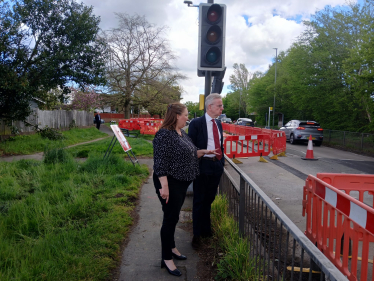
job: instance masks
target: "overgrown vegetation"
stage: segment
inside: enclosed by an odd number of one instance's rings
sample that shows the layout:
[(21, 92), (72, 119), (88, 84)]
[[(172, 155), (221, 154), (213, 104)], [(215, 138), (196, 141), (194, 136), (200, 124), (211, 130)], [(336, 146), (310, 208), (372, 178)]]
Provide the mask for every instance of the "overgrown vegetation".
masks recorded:
[(212, 205), (211, 217), (212, 219), (212, 225), (214, 232), (214, 239), (216, 242), (218, 247), (224, 252), (224, 256), (219, 262), (217, 266), (217, 273), (216, 280), (256, 280), (255, 264), (256, 260), (250, 258), (249, 251), (250, 253), (250, 246), (248, 241), (239, 236), (238, 226), (234, 219), (228, 212), (228, 202), (225, 196), (217, 195)]
[(146, 166), (134, 166), (117, 155), (113, 154), (104, 162), (101, 155), (92, 155), (83, 163), (77, 163), (67, 151), (59, 148), (46, 151), (45, 161), (25, 160), (10, 163), (0, 162), (0, 280), (108, 280), (111, 271), (116, 265), (120, 252), (120, 245), (132, 222), (130, 215), (142, 181), (148, 177), (148, 170)]
[[(44, 151), (45, 147), (53, 145), (57, 141), (50, 140), (47, 138), (42, 138), (42, 136), (38, 134), (31, 135), (21, 135), (9, 138), (6, 141), (0, 142), (0, 154), (10, 155), (27, 154), (31, 154)], [(59, 141), (61, 143), (60, 146), (67, 146), (108, 136), (107, 134), (103, 133), (96, 129), (97, 128), (91, 127), (93, 128), (79, 129), (77, 128), (66, 131), (60, 132), (64, 139)]]

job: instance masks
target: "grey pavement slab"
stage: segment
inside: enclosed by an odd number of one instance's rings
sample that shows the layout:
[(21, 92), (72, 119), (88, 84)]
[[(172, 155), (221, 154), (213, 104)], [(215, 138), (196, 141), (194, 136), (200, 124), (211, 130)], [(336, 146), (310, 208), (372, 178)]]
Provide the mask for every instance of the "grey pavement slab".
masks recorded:
[[(156, 195), (151, 174), (146, 183), (142, 186), (139, 205), (136, 207), (136, 211), (139, 216), (138, 222), (131, 232), (129, 237), (129, 241), (123, 253), (120, 268), (120, 276), (118, 280), (122, 281), (127, 280), (176, 280), (177, 277), (170, 275), (165, 268), (160, 269), (161, 257), (161, 250), (160, 231), (163, 215), (160, 202)], [(174, 260), (175, 264), (182, 273), (178, 280), (191, 280), (196, 279), (197, 267), (199, 260), (198, 254), (192, 249), (191, 244), (192, 234), (190, 230), (191, 218), (192, 200), (192, 196), (187, 196), (182, 209), (180, 220), (177, 226), (175, 236), (176, 245), (180, 252), (189, 258), (183, 261)], [(140, 159), (140, 164), (147, 164), (152, 171), (153, 159)]]

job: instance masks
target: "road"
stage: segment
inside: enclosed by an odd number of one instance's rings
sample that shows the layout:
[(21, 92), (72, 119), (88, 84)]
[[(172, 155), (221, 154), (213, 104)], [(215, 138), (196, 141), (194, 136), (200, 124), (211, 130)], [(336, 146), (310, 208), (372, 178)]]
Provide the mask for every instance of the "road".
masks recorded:
[[(336, 173), (359, 174), (374, 174), (374, 158), (360, 155), (328, 147), (322, 146), (313, 148), (314, 157), (319, 159), (315, 161), (307, 160), (302, 160), (306, 153), (307, 149), (307, 144), (300, 144), (292, 145), (287, 143), (286, 157), (278, 157), (279, 160), (270, 160), (267, 156), (268, 163), (258, 162), (259, 157), (241, 158), (237, 159), (244, 163), (238, 165), (279, 207), (303, 232), (305, 229), (305, 219), (302, 215), (302, 204), (303, 188), (306, 178), (310, 174), (315, 176), (318, 173)], [(237, 183), (239, 183), (239, 177), (235, 171), (227, 164), (226, 168), (234, 178)], [(371, 196), (364, 201), (371, 206), (373, 201)], [(352, 193), (351, 195), (358, 199), (358, 193)]]

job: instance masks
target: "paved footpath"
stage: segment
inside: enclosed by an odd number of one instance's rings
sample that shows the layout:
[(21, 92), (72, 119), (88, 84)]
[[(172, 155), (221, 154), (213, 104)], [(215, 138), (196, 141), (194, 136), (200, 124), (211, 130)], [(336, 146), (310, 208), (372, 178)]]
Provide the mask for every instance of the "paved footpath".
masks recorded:
[[(189, 258), (183, 261), (175, 260), (175, 264), (182, 273), (182, 277), (176, 277), (169, 274), (165, 268), (160, 269), (161, 257), (161, 250), (160, 231), (163, 215), (161, 205), (156, 195), (152, 179), (153, 165), (153, 159), (139, 159), (139, 164), (146, 164), (151, 172), (150, 176), (141, 188), (139, 204), (136, 208), (136, 212), (138, 215), (137, 223), (133, 227), (127, 239), (128, 242), (122, 254), (119, 275), (114, 280), (127, 281), (156, 280), (200, 280), (196, 277), (199, 258), (197, 252), (193, 250), (191, 246), (192, 234), (192, 196), (188, 195), (182, 208), (180, 219), (176, 229), (175, 236), (176, 244), (180, 252)], [(43, 160), (43, 152), (35, 154), (4, 157), (0, 157), (0, 161), (5, 161), (9, 162), (24, 159), (30, 159)], [(113, 136), (112, 130), (103, 124), (99, 130)], [(97, 141), (101, 139), (97, 139), (86, 143)], [(84, 143), (73, 145), (74, 146), (79, 145)]]
[[(182, 273), (182, 276), (178, 278), (169, 274), (166, 269), (160, 269), (161, 257), (161, 252), (160, 231), (163, 215), (160, 202), (156, 195), (151, 174), (147, 182), (142, 186), (139, 205), (136, 207), (136, 211), (139, 216), (138, 222), (130, 234), (128, 243), (123, 253), (120, 269), (120, 275), (118, 280), (122, 281), (129, 280), (198, 280), (196, 277), (197, 270), (196, 269), (199, 259), (198, 255), (191, 247), (192, 234), (190, 229), (192, 218), (191, 212), (192, 208), (192, 196), (187, 196), (181, 212), (180, 219), (176, 229), (175, 236), (176, 245), (180, 252), (189, 258), (183, 261), (174, 260), (175, 264)], [(153, 159), (141, 159), (139, 163), (148, 165), (152, 172)]]

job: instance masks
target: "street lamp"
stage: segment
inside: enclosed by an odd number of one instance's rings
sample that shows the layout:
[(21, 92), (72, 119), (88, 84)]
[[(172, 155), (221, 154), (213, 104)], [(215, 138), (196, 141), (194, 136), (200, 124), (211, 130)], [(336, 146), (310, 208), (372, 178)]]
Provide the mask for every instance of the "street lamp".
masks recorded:
[(240, 117), (240, 112), (241, 98), (241, 89), (239, 93), (240, 94), (239, 105), (239, 119)]
[[(276, 50), (276, 54), (275, 69), (275, 78), (274, 93), (273, 111), (273, 127), (274, 129), (274, 124), (275, 108), (275, 103), (276, 87), (276, 78), (277, 70), (276, 72), (277, 64), (277, 48), (272, 48)], [(269, 118), (270, 120), (270, 115)]]

